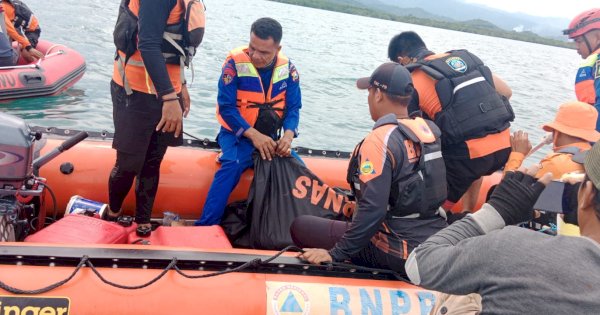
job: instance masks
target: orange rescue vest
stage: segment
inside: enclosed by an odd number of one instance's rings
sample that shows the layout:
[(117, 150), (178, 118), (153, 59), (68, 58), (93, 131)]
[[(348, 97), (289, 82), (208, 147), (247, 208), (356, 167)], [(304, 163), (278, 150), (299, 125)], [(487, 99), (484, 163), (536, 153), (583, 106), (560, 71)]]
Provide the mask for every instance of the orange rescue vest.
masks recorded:
[[(286, 103), (286, 81), (289, 77), (289, 59), (279, 51), (271, 80), (267, 93), (264, 91), (261, 78), (257, 70), (252, 63), (248, 54), (248, 46), (243, 46), (230, 51), (224, 65), (232, 58), (235, 63), (235, 67), (238, 79), (237, 100), (237, 105), (241, 115), (250, 126), (255, 127), (259, 113), (263, 106), (267, 106), (273, 110), (282, 120)], [(232, 131), (219, 113), (219, 104), (217, 104), (217, 118), (220, 124), (225, 128)]]
[[(144, 65), (140, 51), (136, 49), (134, 53), (127, 60), (125, 51), (117, 50), (118, 55), (115, 59), (112, 79), (119, 85), (124, 87), (128, 94), (133, 90), (149, 94), (157, 94), (154, 85)], [(183, 80), (183, 67), (178, 64), (171, 64), (167, 63), (166, 65), (170, 80), (176, 93), (180, 93)], [(185, 10), (181, 1), (177, 1), (177, 3), (170, 13), (167, 22), (167, 26), (180, 24)], [(137, 19), (140, 6), (140, 0), (130, 0), (128, 6), (129, 10), (134, 14)]]

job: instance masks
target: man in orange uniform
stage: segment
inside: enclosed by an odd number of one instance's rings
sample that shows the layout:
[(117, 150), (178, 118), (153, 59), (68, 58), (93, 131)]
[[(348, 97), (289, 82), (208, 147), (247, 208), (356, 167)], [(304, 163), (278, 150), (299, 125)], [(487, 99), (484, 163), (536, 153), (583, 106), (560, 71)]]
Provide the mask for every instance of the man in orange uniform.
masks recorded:
[[(598, 114), (596, 110), (583, 102), (574, 101), (560, 105), (554, 121), (543, 125), (542, 127), (545, 131), (553, 133), (553, 152), (547, 155), (540, 163), (540, 169), (535, 178), (539, 178), (546, 173), (552, 173), (553, 179), (558, 180), (565, 174), (572, 172), (583, 171), (583, 165), (579, 162), (574, 162), (572, 159), (591, 149), (590, 142), (597, 142), (600, 138), (600, 133), (595, 130), (595, 124), (597, 120)], [(525, 157), (529, 152), (531, 148), (526, 132), (518, 131), (511, 138), (513, 150), (510, 155), (509, 160), (504, 169), (505, 172), (517, 170), (521, 165)], [(575, 159), (579, 161), (583, 158)]]
[[(117, 49), (111, 86), (115, 132), (113, 147), (117, 151), (116, 162), (109, 178), (109, 218), (116, 218), (120, 213), (123, 202), (136, 178), (135, 190), (136, 200), (135, 220), (138, 224), (138, 230), (148, 233), (152, 209), (159, 182), (160, 166), (168, 146), (182, 145), (182, 118), (188, 115), (190, 107), (190, 101), (183, 75), (183, 62), (192, 57), (186, 53), (196, 48), (186, 46), (186, 44), (200, 45), (204, 32), (204, 8), (198, 1), (189, 5), (177, 0), (123, 0), (120, 5), (119, 14), (114, 32), (114, 39)], [(185, 18), (189, 16), (199, 17), (197, 20)], [(183, 29), (194, 29), (186, 34)]]
[[(578, 100), (594, 106), (596, 110), (600, 110), (600, 61), (599, 57), (600, 51), (600, 8), (595, 8), (581, 13), (572, 20), (568, 28), (562, 32), (575, 42), (578, 52), (584, 60), (577, 72), (575, 83), (575, 90)], [(600, 119), (596, 124), (596, 130), (600, 130)]]
[(445, 170), (441, 152), (440, 130), (431, 122), (421, 118), (409, 119), (408, 106), (414, 90), (410, 73), (398, 63), (389, 62), (381, 65), (370, 76), (357, 81), (358, 89), (368, 89), (368, 103), (371, 117), (375, 123), (373, 129), (354, 150), (348, 168), (347, 179), (356, 197), (357, 205), (351, 224), (313, 216), (301, 216), (294, 221), (290, 229), (293, 241), (299, 246), (308, 247), (302, 257), (311, 263), (351, 261), (356, 264), (370, 267), (387, 268), (404, 274), (404, 263), (410, 252), (430, 236), (447, 226), (445, 219), (440, 214), (440, 206), (446, 198)]
[(5, 22), (7, 33), (10, 39), (19, 43), (21, 49), (21, 53), (24, 59), (30, 62), (35, 61), (43, 57), (43, 54), (39, 51), (35, 49), (36, 48), (41, 31), (37, 18), (34, 16), (32, 11), (20, 0), (4, 0), (2, 3), (5, 13)]
[(481, 177), (499, 170), (506, 162), (510, 153), (510, 123), (514, 118), (514, 114), (507, 99), (511, 96), (511, 90), (502, 80), (492, 74), (479, 58), (465, 50), (457, 50), (441, 54), (435, 54), (427, 49), (425, 44), (416, 32), (409, 31), (398, 34), (391, 39), (388, 49), (388, 55), (391, 60), (407, 66), (411, 71), (415, 88), (418, 92), (419, 108), (412, 108), (408, 110), (421, 110), (425, 116), (433, 120), (442, 131), (442, 149), (447, 172), (448, 198), (442, 207), (448, 211), (473, 185), (469, 196), (465, 196), (464, 211), (473, 210), (479, 191)]
[(296, 152), (291, 152), (291, 141), (297, 136), (301, 103), (299, 75), (294, 65), (281, 51), (282, 28), (279, 22), (271, 18), (261, 18), (252, 23), (249, 46), (231, 50), (224, 64), (220, 80), (217, 102), (217, 118), (221, 126), (217, 139), (222, 151), (219, 160), (222, 166), (216, 173), (208, 193), (202, 212), (201, 218), (196, 221), (195, 225), (210, 225), (219, 224), (230, 194), (237, 184), (243, 172), (253, 166), (252, 154), (256, 150), (262, 158), (270, 160), (276, 155), (287, 156)]
[[(553, 179), (560, 180), (563, 175), (567, 173), (584, 171), (582, 162), (585, 154), (591, 149), (590, 142), (597, 142), (600, 138), (600, 133), (595, 130), (598, 115), (597, 111), (586, 103), (574, 101), (561, 105), (553, 122), (542, 125), (544, 131), (553, 132), (553, 152), (547, 155), (540, 163), (540, 169), (535, 177), (539, 178), (549, 172), (553, 174)], [(505, 167), (505, 172), (517, 170), (532, 147), (525, 132), (518, 131), (510, 138), (513, 150)], [(558, 222), (558, 233), (565, 235), (580, 235), (577, 226), (570, 224), (564, 224), (561, 218)], [(572, 216), (577, 213), (565, 214), (565, 221), (569, 223), (575, 223), (577, 219)]]

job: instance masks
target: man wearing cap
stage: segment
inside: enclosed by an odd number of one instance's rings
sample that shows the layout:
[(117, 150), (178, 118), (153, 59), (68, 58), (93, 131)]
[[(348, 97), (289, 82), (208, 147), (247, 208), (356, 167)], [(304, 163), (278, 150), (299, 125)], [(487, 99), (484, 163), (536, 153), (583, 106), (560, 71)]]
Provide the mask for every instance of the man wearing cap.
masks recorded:
[(410, 73), (398, 63), (385, 63), (378, 67), (371, 76), (357, 80), (357, 88), (368, 90), (368, 101), (371, 117), (376, 123), (370, 134), (355, 148), (349, 164), (347, 179), (356, 197), (357, 207), (350, 223), (309, 216), (301, 216), (294, 221), (291, 227), (292, 238), (297, 245), (306, 249), (302, 257), (311, 263), (336, 262), (349, 261), (362, 266), (390, 269), (404, 274), (404, 263), (410, 252), (423, 241), (447, 225), (445, 219), (440, 216), (439, 208), (446, 198), (445, 170), (440, 148), (439, 129), (430, 121), (409, 118), (407, 108), (414, 90)]
[(503, 167), (511, 151), (509, 125), (515, 116), (508, 100), (513, 93), (506, 83), (493, 73), (478, 57), (466, 50), (457, 50), (436, 54), (428, 49), (420, 36), (413, 31), (405, 31), (393, 37), (388, 45), (388, 55), (391, 61), (401, 63), (411, 70), (413, 81), (418, 94), (418, 107), (410, 110), (420, 110), (442, 130), (442, 149), (447, 172), (448, 190), (448, 199), (442, 207), (448, 211), (463, 197), (463, 212), (473, 211), (478, 197), (482, 176), (489, 175)]
[[(573, 101), (561, 105), (553, 122), (545, 124), (542, 127), (545, 131), (553, 133), (553, 153), (548, 154), (540, 163), (540, 170), (536, 177), (539, 178), (544, 174), (548, 172), (552, 173), (554, 179), (560, 179), (563, 174), (579, 171), (583, 171), (583, 167), (576, 157), (591, 149), (591, 144), (600, 140), (600, 133), (595, 130), (598, 113), (595, 109), (583, 102)], [(513, 150), (510, 155), (509, 160), (505, 167), (505, 172), (518, 169), (531, 148), (527, 135), (518, 130), (513, 136), (511, 140)], [(573, 161), (574, 156), (576, 161)]]
[[(577, 51), (584, 60), (578, 69), (575, 81), (575, 90), (578, 100), (582, 101), (594, 106), (598, 110), (600, 110), (600, 61), (599, 57), (600, 53), (600, 8), (594, 8), (581, 13), (574, 18), (569, 25), (568, 29), (564, 30), (563, 34), (574, 41), (577, 48)], [(596, 129), (600, 131), (600, 121), (596, 121)]]
[(413, 283), (424, 288), (451, 294), (462, 295), (477, 293), (482, 297), (482, 314), (598, 314), (600, 307), (600, 144), (596, 143), (584, 159), (585, 178), (578, 192), (578, 214), (582, 237), (562, 236), (553, 236), (522, 228), (512, 226), (532, 219), (532, 208), (546, 185), (550, 182), (552, 175), (547, 173), (538, 181), (533, 177), (538, 171), (537, 167), (509, 172), (496, 188), (487, 203), (479, 210), (432, 236), (412, 252), (406, 264), (407, 275)]

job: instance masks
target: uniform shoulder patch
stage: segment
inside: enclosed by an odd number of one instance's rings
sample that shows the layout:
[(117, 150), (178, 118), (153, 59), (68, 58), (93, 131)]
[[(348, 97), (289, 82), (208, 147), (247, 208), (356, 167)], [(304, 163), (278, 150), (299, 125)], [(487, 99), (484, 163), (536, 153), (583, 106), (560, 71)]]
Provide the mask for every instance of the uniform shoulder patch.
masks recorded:
[(445, 61), (453, 70), (461, 73), (465, 73), (467, 70), (467, 65), (465, 61), (459, 57), (451, 57), (445, 60)]
[(361, 174), (366, 175), (371, 175), (376, 173), (372, 162), (367, 158), (360, 166), (360, 170)]
[(233, 80), (233, 79), (237, 74), (235, 69), (231, 62), (228, 62), (223, 69), (222, 79), (225, 85), (226, 85), (230, 84)]
[(600, 56), (599, 58), (596, 62), (595, 67), (595, 77), (594, 75), (595, 79), (596, 79), (600, 78)]
[(294, 64), (291, 64), (290, 69), (290, 75), (293, 81), (295, 82), (299, 81), (299, 74)]

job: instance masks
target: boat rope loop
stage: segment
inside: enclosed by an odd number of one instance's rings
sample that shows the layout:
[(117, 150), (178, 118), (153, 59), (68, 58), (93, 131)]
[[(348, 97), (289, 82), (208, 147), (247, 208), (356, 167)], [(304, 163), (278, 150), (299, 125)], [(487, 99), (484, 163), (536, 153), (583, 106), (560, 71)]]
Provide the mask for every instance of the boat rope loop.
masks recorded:
[[(182, 276), (189, 279), (197, 279), (213, 277), (235, 272), (240, 272), (246, 269), (258, 267), (262, 265), (267, 265), (279, 257), (285, 252), (292, 251), (303, 253), (305, 251), (295, 246), (288, 246), (264, 260), (257, 258), (251, 260), (234, 268), (229, 268), (220, 271), (199, 275), (191, 275), (184, 272), (177, 266), (178, 259), (174, 256), (169, 264), (156, 277), (145, 283), (138, 285), (123, 285), (106, 279), (94, 265), (88, 256), (84, 255), (72, 273), (65, 279), (39, 289), (29, 290), (18, 289), (0, 281), (0, 288), (8, 292), (18, 295), (35, 295), (45, 293), (55, 289), (67, 283), (85, 266), (89, 267), (94, 274), (105, 284), (121, 289), (130, 290), (136, 290), (148, 287), (159, 280), (171, 270), (173, 270)], [(375, 274), (384, 273), (391, 274), (399, 280), (407, 281), (407, 278), (396, 272), (390, 270), (365, 267), (345, 263), (333, 262), (324, 265), (328, 271), (337, 268), (347, 270), (352, 272), (357, 270), (366, 271)]]
[[(351, 152), (348, 152), (336, 150), (326, 150), (301, 147), (295, 147), (292, 149), (300, 155), (305, 156), (325, 157), (332, 158), (339, 158), (346, 159), (350, 158)], [(205, 149), (213, 149), (217, 150), (220, 149), (218, 143), (207, 138), (202, 139), (186, 132), (182, 133), (190, 138), (184, 139), (184, 146), (191, 147), (197, 147)], [(37, 132), (62, 136), (67, 136), (77, 134), (80, 130), (63, 129), (52, 127), (43, 127), (35, 126), (30, 128)], [(101, 139), (104, 140), (113, 138), (114, 134), (104, 130), (100, 132), (87, 131), (89, 138)]]
[(45, 293), (55, 289), (67, 283), (85, 266), (89, 267), (94, 274), (104, 283), (117, 288), (129, 290), (135, 290), (144, 288), (149, 286), (161, 279), (171, 268), (184, 277), (192, 279), (212, 277), (234, 272), (238, 272), (251, 267), (256, 267), (260, 265), (264, 265), (269, 263), (288, 251), (297, 251), (302, 252), (302, 249), (294, 246), (288, 246), (267, 259), (263, 260), (259, 258), (254, 259), (243, 264), (237, 267), (211, 273), (195, 276), (189, 275), (182, 272), (177, 266), (177, 258), (173, 257), (168, 266), (163, 269), (161, 273), (149, 281), (143, 284), (130, 286), (116, 283), (109, 280), (104, 277), (93, 264), (87, 255), (83, 256), (74, 271), (65, 279), (39, 289), (31, 290), (25, 290), (14, 287), (0, 281), (0, 288), (8, 292), (19, 295), (35, 295)]
[(14, 294), (23, 295), (35, 295), (45, 293), (57, 288), (65, 284), (70, 281), (89, 260), (88, 256), (83, 256), (79, 263), (70, 276), (63, 280), (57, 282), (46, 287), (34, 290), (24, 290), (13, 287), (1, 281), (0, 282), (0, 288), (6, 291)]

